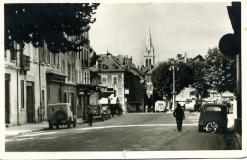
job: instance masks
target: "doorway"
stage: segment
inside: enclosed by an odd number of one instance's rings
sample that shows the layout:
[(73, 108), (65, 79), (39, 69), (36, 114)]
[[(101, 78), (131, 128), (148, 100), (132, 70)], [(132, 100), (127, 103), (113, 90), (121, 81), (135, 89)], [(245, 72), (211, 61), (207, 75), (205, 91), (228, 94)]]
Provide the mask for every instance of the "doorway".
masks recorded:
[(5, 74), (5, 123), (10, 123), (10, 74)]
[(35, 121), (35, 106), (34, 91), (34, 83), (32, 82), (27, 82), (26, 85), (26, 105), (27, 109), (26, 107), (27, 115), (27, 123), (34, 123)]
[(75, 101), (74, 99), (75, 97), (74, 98), (74, 93), (69, 93), (69, 102), (71, 105), (72, 111), (74, 116), (75, 115), (76, 115)]

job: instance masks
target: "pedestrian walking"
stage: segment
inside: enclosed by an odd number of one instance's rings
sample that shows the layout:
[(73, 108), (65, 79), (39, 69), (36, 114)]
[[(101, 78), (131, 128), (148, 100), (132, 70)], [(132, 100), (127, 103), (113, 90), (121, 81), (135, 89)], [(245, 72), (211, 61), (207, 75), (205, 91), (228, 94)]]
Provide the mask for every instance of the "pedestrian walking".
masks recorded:
[(88, 106), (87, 110), (86, 114), (87, 113), (88, 122), (90, 127), (92, 126), (93, 120), (93, 111), (92, 106)]
[(178, 131), (182, 131), (182, 125), (183, 121), (185, 118), (184, 112), (180, 105), (178, 104), (176, 109), (174, 110), (173, 115), (176, 119), (177, 127)]

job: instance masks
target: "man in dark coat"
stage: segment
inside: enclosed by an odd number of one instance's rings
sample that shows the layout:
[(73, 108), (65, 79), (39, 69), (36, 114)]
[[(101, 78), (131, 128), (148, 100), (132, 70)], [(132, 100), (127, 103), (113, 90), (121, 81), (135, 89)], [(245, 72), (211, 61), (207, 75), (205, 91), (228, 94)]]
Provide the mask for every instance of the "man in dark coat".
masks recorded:
[(89, 126), (92, 126), (93, 118), (93, 110), (92, 106), (88, 106), (86, 111), (88, 120)]
[(174, 110), (173, 115), (176, 119), (177, 127), (178, 131), (182, 131), (182, 125), (183, 121), (185, 118), (184, 112), (180, 105), (178, 104), (176, 109)]

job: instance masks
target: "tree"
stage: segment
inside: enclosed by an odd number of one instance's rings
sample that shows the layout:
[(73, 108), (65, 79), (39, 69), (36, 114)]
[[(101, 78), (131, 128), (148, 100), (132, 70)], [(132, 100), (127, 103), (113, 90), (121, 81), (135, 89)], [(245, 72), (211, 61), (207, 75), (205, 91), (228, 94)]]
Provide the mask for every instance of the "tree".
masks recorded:
[(87, 32), (90, 28), (90, 24), (95, 22), (96, 18), (93, 18), (93, 14), (95, 14), (95, 11), (99, 5), (95, 3), (91, 4), (87, 3), (79, 4), (74, 3), (70, 4), (66, 3), (57, 4), (53, 3), (53, 4), (4, 4), (5, 28), (5, 50), (15, 50), (15, 47), (13, 45), (13, 41), (23, 47), (27, 44), (31, 42), (34, 47), (43, 47), (45, 43), (49, 51), (53, 53), (58, 53), (62, 52), (64, 53), (70, 51), (76, 51), (80, 50), (80, 46), (85, 44), (87, 40), (82, 39), (78, 36), (84, 32)]
[[(166, 95), (167, 98), (171, 98), (172, 94), (171, 93), (173, 89), (173, 71), (169, 69), (172, 65), (172, 63), (170, 62), (162, 62), (158, 67), (153, 70), (152, 76), (152, 80), (154, 87), (154, 93), (159, 99)], [(181, 62), (177, 62), (176, 65), (177, 68), (179, 68), (179, 70), (176, 70), (175, 90), (179, 93), (182, 89), (193, 83), (193, 70), (188, 64)]]
[(190, 85), (196, 89), (197, 96), (207, 97), (208, 96), (208, 92), (209, 86), (204, 79), (206, 71), (206, 65), (205, 61), (201, 61), (197, 62), (190, 62), (189, 64), (190, 66), (193, 70), (193, 83)]
[(235, 58), (229, 57), (226, 56), (222, 54), (218, 48), (208, 49), (208, 54), (206, 57), (206, 68), (207, 68), (204, 76), (204, 80), (210, 88), (211, 89), (215, 90), (221, 93), (225, 91), (229, 91), (234, 92), (236, 88), (236, 63)]

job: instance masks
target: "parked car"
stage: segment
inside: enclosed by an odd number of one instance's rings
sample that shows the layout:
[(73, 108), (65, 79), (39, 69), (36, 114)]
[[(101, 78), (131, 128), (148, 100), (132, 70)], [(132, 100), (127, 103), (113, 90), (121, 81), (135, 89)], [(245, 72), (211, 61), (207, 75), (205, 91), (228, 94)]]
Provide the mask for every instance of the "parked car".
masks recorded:
[(195, 111), (195, 108), (196, 100), (194, 99), (190, 100), (186, 100), (185, 104), (184, 105), (184, 109), (187, 111), (191, 111), (189, 112)]
[(106, 119), (110, 119), (111, 117), (111, 113), (108, 105), (102, 105), (102, 110), (103, 118)]
[(70, 103), (59, 103), (55, 104), (51, 104), (47, 105), (47, 119), (49, 124), (49, 128), (52, 129), (54, 125), (55, 126), (57, 127), (55, 128), (59, 128), (59, 125), (67, 125), (68, 128), (70, 128), (72, 124), (74, 128), (75, 126), (76, 128), (76, 115), (73, 114), (72, 108)]
[(224, 131), (228, 130), (227, 129), (227, 121), (228, 123), (227, 114), (227, 106), (223, 104), (217, 104), (210, 103), (202, 105), (201, 110), (200, 116), (199, 119), (198, 127), (198, 131), (201, 132), (205, 130), (208, 124), (213, 123), (215, 123), (217, 127), (217, 130), (220, 129)]
[(104, 118), (102, 110), (101, 105), (95, 105), (91, 106), (93, 107), (93, 119), (99, 119), (104, 120)]
[(198, 113), (201, 109), (201, 107), (205, 101), (201, 99), (197, 99), (195, 102), (194, 107), (194, 111), (198, 111)]
[(156, 101), (155, 104), (155, 112), (164, 112), (168, 111), (167, 104), (167, 102), (165, 101)]

